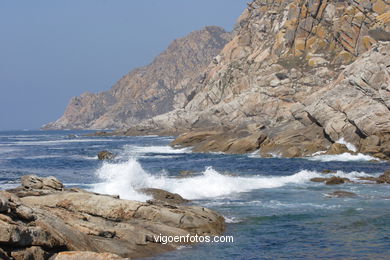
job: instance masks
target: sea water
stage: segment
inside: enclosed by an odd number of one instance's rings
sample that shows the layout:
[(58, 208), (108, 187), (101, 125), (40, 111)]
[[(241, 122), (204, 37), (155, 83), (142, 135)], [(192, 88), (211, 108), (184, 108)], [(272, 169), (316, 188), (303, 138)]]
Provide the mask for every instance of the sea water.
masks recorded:
[[(192, 200), (193, 204), (205, 206), (221, 213), (228, 223), (225, 235), (234, 236), (234, 243), (213, 243), (190, 245), (149, 259), (317, 259), (321, 258), (336, 259), (388, 259), (390, 252), (390, 185), (366, 184), (347, 184), (332, 186), (311, 182), (310, 178), (333, 176), (347, 177), (356, 182), (361, 182), (358, 177), (378, 176), (390, 167), (388, 162), (373, 162), (371, 156), (346, 154), (330, 156), (319, 153), (304, 159), (260, 158), (257, 153), (242, 155), (229, 155), (218, 153), (192, 153), (190, 149), (175, 149), (168, 146), (174, 137), (87, 137), (87, 131), (4, 131), (0, 133), (0, 187), (4, 189), (19, 186), (19, 177), (28, 174), (37, 174), (41, 176), (55, 176), (69, 187), (79, 187), (97, 192), (120, 195), (123, 199), (148, 200), (148, 196), (137, 191), (141, 188), (148, 187), (165, 189)], [(97, 160), (97, 152), (107, 150), (117, 154), (116, 159), (108, 163)], [(337, 190), (350, 191), (359, 196), (351, 198), (332, 198), (327, 195)], [(182, 170), (193, 172), (188, 178), (179, 176)], [(332, 170), (336, 173), (322, 174), (324, 169)]]

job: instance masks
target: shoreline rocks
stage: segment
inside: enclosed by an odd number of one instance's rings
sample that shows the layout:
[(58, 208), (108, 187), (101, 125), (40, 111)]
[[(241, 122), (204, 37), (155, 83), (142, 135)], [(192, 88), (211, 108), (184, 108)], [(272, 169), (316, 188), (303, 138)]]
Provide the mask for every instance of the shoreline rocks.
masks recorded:
[[(184, 206), (179, 203), (187, 201), (177, 195), (173, 195), (161, 190), (153, 191), (167, 199), (161, 203), (140, 202), (120, 199), (114, 196), (98, 194), (79, 189), (55, 189), (50, 185), (40, 185), (53, 182), (53, 178), (43, 178), (36, 176), (28, 176), (24, 178), (24, 186), (6, 191), (0, 191), (0, 243), (2, 247), (1, 254), (18, 259), (47, 259), (52, 256), (56, 259), (73, 259), (77, 256), (105, 257), (101, 253), (110, 253), (111, 259), (117, 259), (115, 255), (121, 258), (134, 258), (150, 256), (175, 249), (179, 245), (173, 244), (164, 245), (154, 240), (154, 236), (161, 234), (168, 235), (221, 235), (225, 228), (224, 218), (214, 211), (198, 206)], [(60, 253), (63, 251), (82, 251), (84, 252)]]

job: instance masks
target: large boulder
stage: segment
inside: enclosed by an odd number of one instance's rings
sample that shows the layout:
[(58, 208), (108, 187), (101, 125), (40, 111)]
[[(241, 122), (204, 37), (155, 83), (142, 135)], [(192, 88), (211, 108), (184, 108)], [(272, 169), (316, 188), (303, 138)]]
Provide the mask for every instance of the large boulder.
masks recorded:
[(21, 177), (21, 183), (23, 187), (23, 188), (30, 189), (42, 189), (55, 190), (59, 190), (59, 191), (63, 189), (63, 185), (57, 178), (52, 176), (44, 178), (43, 177), (39, 177), (36, 175), (27, 175)]

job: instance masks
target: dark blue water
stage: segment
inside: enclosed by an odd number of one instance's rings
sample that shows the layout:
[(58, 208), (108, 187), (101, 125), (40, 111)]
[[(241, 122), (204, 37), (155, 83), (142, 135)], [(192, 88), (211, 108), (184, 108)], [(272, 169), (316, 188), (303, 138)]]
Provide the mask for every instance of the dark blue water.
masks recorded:
[[(336, 175), (350, 178), (357, 181), (359, 176), (377, 176), (390, 167), (390, 163), (372, 162), (364, 156), (341, 156), (330, 158), (323, 156), (305, 159), (257, 158), (252, 155), (196, 154), (185, 149), (175, 150), (167, 146), (173, 138), (167, 137), (84, 137), (87, 132), (61, 131), (13, 131), (0, 133), (0, 187), (5, 188), (17, 186), (20, 176), (33, 173), (43, 176), (55, 176), (69, 186), (73, 186), (119, 194), (124, 198), (144, 195), (135, 193), (137, 188), (151, 186), (177, 192), (199, 204), (216, 210), (225, 216), (228, 221), (226, 235), (234, 235), (234, 242), (223, 244), (199, 244), (162, 255), (151, 259), (314, 259), (322, 258), (333, 259), (388, 259), (390, 254), (390, 185), (364, 184), (347, 184), (332, 186), (310, 182), (310, 177), (325, 176), (321, 171), (327, 169), (338, 171)], [(109, 150), (119, 154), (116, 161), (109, 163), (104, 163), (97, 160), (96, 154), (102, 150)], [(359, 196), (355, 198), (329, 198), (327, 194), (337, 190), (355, 192)], [(194, 172), (194, 176), (186, 178), (179, 178), (179, 173), (182, 169)]]

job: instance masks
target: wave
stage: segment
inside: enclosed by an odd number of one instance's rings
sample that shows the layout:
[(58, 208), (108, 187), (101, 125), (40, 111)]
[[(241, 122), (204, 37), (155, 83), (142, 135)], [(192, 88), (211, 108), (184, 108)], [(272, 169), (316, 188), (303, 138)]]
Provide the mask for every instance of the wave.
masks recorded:
[(3, 154), (17, 152), (22, 151), (22, 149), (16, 148), (2, 147), (0, 144), (0, 154)]
[(315, 155), (311, 157), (307, 157), (306, 159), (314, 161), (328, 162), (333, 161), (340, 161), (344, 162), (349, 161), (369, 161), (374, 160), (379, 161), (377, 160), (379, 159), (369, 155), (365, 155), (360, 153), (356, 154), (344, 153), (343, 154), (333, 155), (324, 155), (326, 154)]
[(69, 139), (67, 140), (58, 140), (38, 141), (21, 141), (3, 144), (4, 145), (10, 146), (11, 145), (25, 146), (34, 145), (53, 145), (66, 143), (70, 143), (89, 142), (106, 142), (113, 141), (113, 139)]
[(342, 138), (341, 138), (337, 141), (336, 142), (336, 143), (343, 144), (347, 147), (347, 149), (353, 152), (357, 152), (357, 150), (356, 146), (355, 146), (352, 144), (344, 140), (343, 136)]
[(183, 148), (177, 149), (179, 148), (173, 148), (170, 146), (146, 146), (128, 145), (124, 145), (124, 151), (120, 154), (124, 157), (127, 158), (131, 156), (134, 156), (148, 154), (176, 154), (191, 153), (191, 149), (187, 148)]
[(289, 184), (298, 184), (306, 182), (312, 178), (320, 176), (319, 172), (303, 170), (290, 176), (262, 176), (244, 177), (223, 175), (211, 167), (209, 167), (200, 175), (189, 178), (174, 178), (163, 175), (154, 175), (147, 173), (135, 159), (132, 158), (125, 162), (117, 163), (105, 162), (99, 170), (95, 173), (101, 182), (94, 185), (93, 191), (108, 194), (119, 195), (123, 198), (128, 199), (144, 201), (151, 198), (137, 191), (144, 188), (158, 188), (166, 190), (170, 192), (177, 193), (188, 199), (201, 199), (228, 196), (235, 193), (246, 192), (257, 189), (274, 188), (280, 187)]

